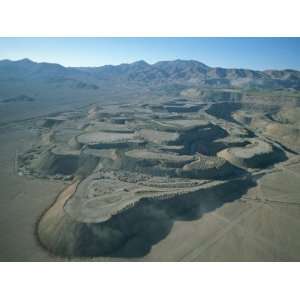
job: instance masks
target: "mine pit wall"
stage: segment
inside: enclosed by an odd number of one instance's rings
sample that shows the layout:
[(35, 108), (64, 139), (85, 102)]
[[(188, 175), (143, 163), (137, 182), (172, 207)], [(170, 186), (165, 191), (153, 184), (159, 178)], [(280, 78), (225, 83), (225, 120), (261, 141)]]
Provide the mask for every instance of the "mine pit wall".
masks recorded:
[(243, 96), (243, 94), (239, 92), (231, 91), (224, 91), (211, 90), (207, 91), (202, 91), (200, 96), (202, 101), (213, 102), (225, 101), (228, 102), (238, 102), (242, 100)]
[(256, 184), (250, 179), (238, 179), (217, 184), (210, 187), (200, 189), (196, 191), (156, 197), (143, 198), (138, 202), (114, 215), (109, 220), (102, 223), (82, 223), (74, 220), (65, 212), (64, 207), (67, 200), (63, 201), (58, 201), (44, 214), (39, 223), (37, 232), (42, 245), (56, 255), (70, 257), (94, 257), (98, 256), (137, 257), (143, 256), (149, 252), (152, 246), (167, 236), (175, 220), (191, 220), (200, 218), (203, 214), (211, 212), (226, 203), (239, 199), (248, 189)]
[(99, 158), (94, 156), (81, 153), (79, 157), (79, 167), (77, 170), (75, 175), (80, 177), (81, 178), (87, 177), (88, 175), (92, 173), (92, 171), (96, 168), (98, 164), (100, 159)]
[(202, 169), (195, 169), (187, 170), (179, 169), (177, 173), (179, 177), (198, 179), (207, 179), (222, 180), (231, 178), (239, 176), (245, 174), (245, 171), (233, 165), (228, 162), (227, 161), (224, 165), (218, 168)]
[[(100, 150), (105, 149), (127, 149), (136, 148), (144, 145), (146, 143), (142, 141), (123, 141), (125, 142), (113, 143), (106, 143), (92, 144), (86, 146), (89, 147), (87, 148)], [(82, 146), (84, 146), (83, 144)]]
[(208, 127), (204, 128), (196, 128), (183, 133), (182, 134), (176, 144), (183, 144), (184, 148), (182, 152), (184, 154), (190, 155), (194, 154), (198, 152), (205, 155), (215, 155), (217, 151), (214, 140), (222, 138), (229, 136), (228, 135), (227, 131), (218, 126), (212, 124)]
[(238, 102), (240, 103), (232, 102), (222, 102), (218, 103), (214, 103), (205, 111), (209, 114), (215, 117), (220, 118), (233, 123), (237, 123), (237, 122), (232, 116), (232, 114), (236, 111), (241, 110), (248, 111), (252, 111), (264, 113), (274, 113), (279, 111), (280, 110), (280, 106), (278, 105), (266, 104), (255, 102)]
[(164, 107), (168, 112), (173, 113), (173, 112), (180, 113), (192, 113), (197, 112), (204, 106), (202, 105), (197, 105), (189, 107), (185, 107), (181, 105), (180, 106), (174, 105), (169, 105)]
[(52, 119), (46, 119), (43, 124), (43, 127), (47, 128), (51, 128), (55, 126), (56, 125), (58, 125), (65, 121), (66, 120)]
[(243, 159), (238, 157), (231, 153), (225, 150), (220, 152), (219, 156), (225, 159), (234, 165), (243, 168), (263, 168), (268, 167), (276, 163), (286, 160), (287, 158), (286, 154), (282, 150), (278, 148), (274, 148), (272, 153), (268, 153), (258, 154), (252, 157), (247, 159)]
[(78, 156), (68, 155), (54, 155), (53, 161), (49, 169), (47, 170), (49, 175), (53, 175), (57, 174), (64, 175), (70, 175), (74, 174), (77, 170), (79, 166), (79, 160)]
[(121, 158), (119, 167), (122, 169), (131, 171), (135, 172), (139, 172), (154, 176), (169, 176), (173, 177), (176, 176), (176, 169), (174, 168), (170, 168), (161, 166), (159, 160), (152, 160), (137, 158), (131, 157), (124, 155), (122, 155), (122, 160)]
[(78, 143), (77, 139), (75, 138), (77, 137), (73, 137), (69, 140), (68, 145), (71, 148), (69, 149), (76, 150), (80, 150), (82, 147), (82, 145)]
[(40, 160), (34, 164), (33, 168), (33, 172), (36, 172), (38, 174), (51, 176), (57, 174), (66, 175), (70, 175), (76, 172), (76, 171), (78, 167), (78, 156), (74, 155), (63, 155), (57, 154), (52, 152), (52, 150), (48, 150), (43, 153), (39, 159)]
[(227, 103), (216, 103), (211, 105), (206, 111), (209, 114), (215, 117), (223, 119), (230, 122), (236, 122), (232, 117), (232, 113), (237, 110), (241, 109), (241, 104), (239, 103), (229, 103), (225, 102)]
[(119, 149), (124, 149), (129, 147), (129, 143), (125, 142), (120, 142), (122, 143), (102, 143), (91, 145), (86, 146), (91, 149), (95, 149), (99, 150), (104, 149), (110, 149), (114, 148)]
[(52, 150), (46, 150), (40, 157), (38, 161), (34, 163), (34, 165), (30, 167), (30, 172), (35, 175), (40, 176), (52, 176), (59, 175), (66, 176), (71, 175), (84, 177), (91, 173), (94, 170), (98, 163), (99, 159), (90, 155), (86, 155), (82, 152), (80, 155), (66, 154), (60, 154), (52, 152)]
[(155, 160), (150, 160), (138, 158), (131, 157), (123, 155), (122, 161), (119, 167), (125, 170), (129, 170), (135, 172), (139, 172), (154, 176), (163, 176), (178, 177), (200, 179), (225, 179), (243, 175), (245, 171), (235, 166), (228, 162), (219, 168), (201, 169), (185, 170), (181, 169), (187, 164), (191, 163), (193, 160), (189, 161), (175, 162), (161, 162), (159, 159)]
[(229, 143), (217, 141), (212, 141), (211, 143), (205, 144), (199, 142), (193, 146), (199, 153), (209, 156), (216, 156), (218, 152), (219, 152), (227, 148), (234, 147), (243, 147), (249, 144), (249, 142), (247, 141), (243, 141), (239, 142)]

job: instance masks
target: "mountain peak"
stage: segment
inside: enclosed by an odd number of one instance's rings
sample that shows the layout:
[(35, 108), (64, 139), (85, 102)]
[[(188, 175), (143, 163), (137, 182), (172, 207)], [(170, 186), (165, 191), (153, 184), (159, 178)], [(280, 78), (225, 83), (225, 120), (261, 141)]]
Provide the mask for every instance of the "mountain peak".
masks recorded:
[(146, 61), (142, 60), (139, 60), (134, 62), (133, 61), (132, 65), (139, 65), (144, 66), (142, 65), (147, 66), (149, 65)]
[(210, 68), (210, 67), (198, 61), (194, 60), (189, 60), (175, 59), (177, 60), (161, 61), (160, 61), (154, 64), (154, 66), (159, 67), (170, 67), (175, 68), (173, 67), (184, 68), (195, 68), (203, 70), (209, 70)]
[(66, 68), (58, 64), (48, 63), (37, 63), (27, 58), (15, 61), (7, 60), (0, 61), (0, 77), (5, 79), (9, 76), (15, 79), (42, 79), (47, 80), (55, 78), (58, 80), (64, 79), (71, 80), (90, 80), (93, 84), (99, 80), (111, 81), (111, 83), (123, 81), (133, 83), (135, 82), (156, 85), (168, 85), (172, 84), (193, 85), (208, 87), (235, 87), (284, 88), (292, 88), (300, 91), (300, 72), (295, 70), (278, 70), (256, 71), (245, 69), (239, 69), (213, 68), (195, 60), (184, 60), (180, 59), (165, 61), (160, 61), (154, 64), (150, 64), (143, 60), (139, 60), (132, 63), (126, 63), (118, 65), (109, 65), (100, 67), (82, 68)]
[(14, 61), (15, 63), (28, 64), (35, 64), (35, 62), (27, 58), (25, 58), (18, 60)]

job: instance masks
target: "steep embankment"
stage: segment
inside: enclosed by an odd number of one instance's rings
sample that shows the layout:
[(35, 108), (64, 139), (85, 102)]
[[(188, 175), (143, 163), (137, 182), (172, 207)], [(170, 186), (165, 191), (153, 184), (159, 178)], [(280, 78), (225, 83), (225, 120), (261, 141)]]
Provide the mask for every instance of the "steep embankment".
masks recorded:
[[(188, 188), (178, 188), (169, 190), (165, 187), (154, 188), (154, 195), (150, 195), (150, 186), (142, 193), (140, 186), (134, 193), (136, 200), (119, 211), (108, 212), (111, 216), (100, 221), (84, 221), (84, 215), (77, 215), (76, 210), (82, 214), (86, 210), (86, 217), (91, 215), (85, 207), (87, 202), (76, 196), (79, 181), (76, 181), (59, 194), (55, 202), (42, 217), (38, 225), (38, 232), (39, 238), (44, 247), (57, 255), (66, 256), (105, 256), (136, 257), (143, 256), (150, 251), (151, 247), (165, 237), (170, 231), (174, 222), (178, 219), (188, 220), (202, 217), (206, 213), (212, 211), (226, 203), (239, 198), (247, 189), (255, 184), (252, 180), (244, 178), (231, 181), (208, 183)], [(112, 204), (125, 203), (117, 197), (126, 197), (126, 193), (131, 191), (132, 182), (120, 195), (120, 188), (124, 182), (114, 183), (109, 195), (102, 197), (105, 204), (101, 211)], [(103, 201), (91, 198), (90, 201)], [(107, 189), (107, 184), (103, 188)], [(97, 209), (98, 204), (93, 210)]]

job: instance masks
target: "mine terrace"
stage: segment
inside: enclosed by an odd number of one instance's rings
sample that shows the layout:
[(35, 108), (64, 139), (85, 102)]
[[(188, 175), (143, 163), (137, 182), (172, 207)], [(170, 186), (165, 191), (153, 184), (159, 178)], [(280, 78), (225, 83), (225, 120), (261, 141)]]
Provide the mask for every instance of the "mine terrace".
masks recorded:
[[(260, 105), (243, 103), (238, 106), (228, 104), (225, 111), (223, 104), (188, 98), (175, 98), (153, 105), (145, 103), (122, 105), (93, 105), (80, 109), (62, 113), (36, 121), (39, 133), (39, 140), (29, 149), (18, 156), (18, 174), (49, 180), (60, 180), (68, 183), (64, 191), (58, 195), (52, 206), (43, 214), (37, 225), (38, 239), (45, 248), (56, 255), (64, 257), (142, 257), (148, 253), (154, 245), (166, 237), (177, 220), (186, 220), (197, 219), (228, 202), (239, 199), (250, 190), (259, 187), (264, 191), (264, 197), (268, 198), (269, 191), (265, 182), (281, 180), (278, 169), (298, 157), (295, 151), (299, 149), (299, 143), (292, 143), (292, 137), (281, 135), (275, 139), (274, 130), (287, 131), (286, 126), (294, 126), (287, 121), (283, 123), (290, 115), (284, 110), (277, 109), (271, 117), (264, 113), (265, 107)], [(218, 115), (221, 106), (224, 115)], [(253, 113), (253, 109), (258, 110), (261, 114)], [(257, 193), (254, 199), (260, 199)]]

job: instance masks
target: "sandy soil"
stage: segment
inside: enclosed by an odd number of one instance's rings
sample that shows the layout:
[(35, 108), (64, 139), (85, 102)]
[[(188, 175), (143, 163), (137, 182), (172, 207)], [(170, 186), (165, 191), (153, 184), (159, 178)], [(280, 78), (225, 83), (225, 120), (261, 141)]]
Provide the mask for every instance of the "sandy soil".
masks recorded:
[(15, 165), (16, 149), (20, 153), (24, 150), (30, 147), (35, 138), (35, 133), (26, 129), (21, 125), (15, 128), (0, 129), (0, 228), (0, 261), (32, 261), (57, 260), (53, 257), (40, 246), (35, 237), (35, 225), (38, 219), (44, 210), (52, 204), (54, 198), (63, 187), (61, 182), (38, 179), (33, 179), (26, 177), (17, 175)]
[(239, 200), (226, 204), (221, 207), (197, 220), (185, 222), (179, 221), (175, 223), (170, 234), (162, 241), (153, 247), (151, 252), (143, 259), (153, 261), (161, 260), (178, 261), (300, 261), (300, 241), (299, 237), (300, 225), (300, 199), (299, 195), (300, 175), (300, 163), (287, 166), (279, 165), (278, 172), (273, 172), (261, 178), (257, 187), (252, 188)]

